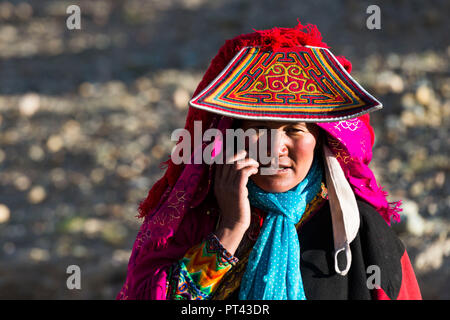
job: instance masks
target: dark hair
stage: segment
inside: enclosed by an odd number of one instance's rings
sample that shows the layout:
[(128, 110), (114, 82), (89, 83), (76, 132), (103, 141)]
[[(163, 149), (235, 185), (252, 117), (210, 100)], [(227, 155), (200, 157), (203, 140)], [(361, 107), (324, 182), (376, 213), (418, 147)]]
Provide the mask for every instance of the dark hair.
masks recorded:
[(242, 124), (242, 119), (233, 118), (232, 129), (236, 129), (241, 128)]

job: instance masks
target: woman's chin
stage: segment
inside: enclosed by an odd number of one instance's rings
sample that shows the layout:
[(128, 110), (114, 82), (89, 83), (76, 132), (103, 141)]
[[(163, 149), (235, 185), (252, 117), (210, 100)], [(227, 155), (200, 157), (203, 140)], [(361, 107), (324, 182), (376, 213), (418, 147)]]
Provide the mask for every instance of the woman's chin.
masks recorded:
[(296, 186), (299, 182), (293, 181), (295, 180), (291, 169), (284, 169), (278, 170), (275, 174), (267, 175), (260, 175), (260, 174), (249, 177), (258, 187), (267, 192), (276, 193), (280, 193), (285, 192), (291, 189)]

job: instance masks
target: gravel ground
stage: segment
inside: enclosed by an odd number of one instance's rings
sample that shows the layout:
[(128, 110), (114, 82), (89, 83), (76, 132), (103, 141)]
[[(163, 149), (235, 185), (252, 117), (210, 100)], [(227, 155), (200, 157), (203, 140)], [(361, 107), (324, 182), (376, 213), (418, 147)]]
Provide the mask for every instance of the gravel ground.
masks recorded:
[[(353, 76), (384, 103), (384, 109), (371, 114), (377, 137), (372, 166), (380, 184), (385, 186), (392, 200), (403, 199), (405, 203), (402, 223), (393, 226), (407, 246), (425, 299), (450, 299), (450, 217), (449, 144), (450, 94), (448, 24), (447, 14), (450, 8), (449, 1), (383, 1), (381, 8), (381, 30), (367, 30), (366, 23), (368, 1), (274, 1), (138, 0), (40, 1), (0, 1), (0, 299), (113, 299), (123, 283), (130, 251), (140, 223), (136, 216), (138, 202), (146, 196), (148, 189), (162, 174), (158, 164), (167, 158), (173, 145), (169, 137), (173, 130), (184, 126), (188, 101), (212, 58), (225, 40), (239, 34), (277, 26), (295, 26), (297, 18), (317, 25), (335, 54), (344, 55), (353, 63)], [(66, 7), (78, 3), (82, 12), (81, 30), (67, 30), (66, 25)], [(81, 290), (68, 290), (66, 268), (74, 264), (80, 266), (82, 274)]]

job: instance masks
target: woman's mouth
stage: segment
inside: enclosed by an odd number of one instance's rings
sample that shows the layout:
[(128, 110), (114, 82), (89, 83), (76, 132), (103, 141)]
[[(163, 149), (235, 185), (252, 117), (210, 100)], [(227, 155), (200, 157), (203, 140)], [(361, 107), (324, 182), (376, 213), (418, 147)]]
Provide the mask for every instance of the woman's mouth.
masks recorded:
[(281, 165), (277, 171), (277, 173), (281, 173), (280, 174), (289, 172), (292, 168), (290, 167), (283, 167)]
[(260, 164), (260, 170), (262, 169), (261, 173), (264, 175), (271, 175), (284, 174), (289, 172), (293, 169), (292, 168), (291, 164), (285, 162), (283, 163), (274, 163), (263, 165)]

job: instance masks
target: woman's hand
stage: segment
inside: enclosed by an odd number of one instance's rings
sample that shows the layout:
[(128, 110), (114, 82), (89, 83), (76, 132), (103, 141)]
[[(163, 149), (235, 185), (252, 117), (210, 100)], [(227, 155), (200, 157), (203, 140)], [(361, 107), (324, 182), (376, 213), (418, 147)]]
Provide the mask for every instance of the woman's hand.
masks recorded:
[(244, 234), (250, 225), (251, 219), (250, 203), (249, 203), (247, 185), (249, 177), (258, 172), (259, 163), (255, 160), (250, 158), (246, 158), (247, 153), (245, 150), (241, 150), (223, 165), (217, 165), (215, 174), (214, 185), (215, 196), (221, 211), (221, 218), (216, 235), (222, 243), (222, 244), (232, 255), (237, 248)]

